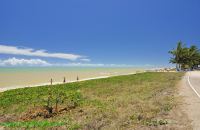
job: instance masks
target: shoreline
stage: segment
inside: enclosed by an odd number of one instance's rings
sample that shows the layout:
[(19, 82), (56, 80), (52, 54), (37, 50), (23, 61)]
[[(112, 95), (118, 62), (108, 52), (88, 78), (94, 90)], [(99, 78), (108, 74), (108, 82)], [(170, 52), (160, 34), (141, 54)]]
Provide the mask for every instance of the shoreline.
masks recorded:
[[(87, 78), (81, 79), (77, 81), (77, 80), (66, 81), (65, 83), (61, 82), (53, 82), (52, 85), (55, 85), (64, 84), (78, 82), (90, 80), (99, 79), (108, 78), (117, 76), (121, 76), (130, 75), (137, 74), (137, 72), (136, 72), (132, 73), (122, 74), (116, 75), (104, 76), (100, 76), (91, 78)], [(13, 86), (4, 87), (0, 88), (0, 92), (4, 92), (4, 91), (16, 89), (21, 88), (36, 87), (42, 86), (51, 85), (49, 82), (47, 83), (43, 83), (32, 85), (27, 85)], [(139, 73), (143, 73), (147, 71), (142, 71), (144, 72), (138, 72)]]

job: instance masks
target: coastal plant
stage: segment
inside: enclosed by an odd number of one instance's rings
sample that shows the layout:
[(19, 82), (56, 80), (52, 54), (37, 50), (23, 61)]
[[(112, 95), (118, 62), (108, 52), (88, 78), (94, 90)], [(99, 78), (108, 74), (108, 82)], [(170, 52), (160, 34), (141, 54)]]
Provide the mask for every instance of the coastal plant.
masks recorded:
[(55, 113), (58, 113), (58, 105), (61, 103), (63, 103), (63, 101), (65, 98), (65, 97), (64, 93), (56, 91), (52, 91), (54, 90), (50, 88), (47, 90), (49, 91), (48, 94), (49, 94), (47, 99), (47, 103), (46, 107), (49, 113), (52, 114), (53, 112), (53, 107), (55, 109)]
[[(49, 113), (50, 114), (54, 113), (56, 114), (63, 110), (64, 108), (65, 110), (77, 107), (80, 103), (82, 99), (82, 98), (81, 94), (79, 90), (75, 91), (70, 91), (64, 92), (58, 88), (60, 87), (58, 86), (57, 86), (53, 88), (49, 87), (48, 91), (48, 95), (45, 105), (46, 103), (45, 107), (46, 109)], [(58, 107), (60, 106), (61, 108)]]

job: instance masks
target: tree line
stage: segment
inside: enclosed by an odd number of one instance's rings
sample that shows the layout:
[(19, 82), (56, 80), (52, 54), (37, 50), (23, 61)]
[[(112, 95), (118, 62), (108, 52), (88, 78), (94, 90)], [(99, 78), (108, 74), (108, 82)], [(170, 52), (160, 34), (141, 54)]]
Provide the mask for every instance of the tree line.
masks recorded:
[(177, 43), (177, 47), (174, 49), (168, 52), (173, 56), (170, 59), (170, 63), (176, 64), (176, 67), (177, 71), (183, 70), (187, 69), (192, 70), (199, 67), (197, 66), (200, 65), (200, 51), (197, 46), (193, 45), (189, 47), (186, 47), (185, 43), (184, 45), (181, 41)]

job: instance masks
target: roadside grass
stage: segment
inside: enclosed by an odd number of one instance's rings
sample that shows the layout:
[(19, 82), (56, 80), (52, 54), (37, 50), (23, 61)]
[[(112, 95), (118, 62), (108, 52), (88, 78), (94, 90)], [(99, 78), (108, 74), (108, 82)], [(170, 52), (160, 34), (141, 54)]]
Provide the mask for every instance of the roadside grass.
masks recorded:
[[(7, 127), (26, 127), (30, 128), (32, 127), (36, 128), (47, 127), (58, 127), (63, 126), (69, 129), (84, 129), (88, 130), (93, 129), (135, 129), (140, 126), (147, 127), (151, 126), (170, 125), (167, 116), (171, 110), (175, 107), (177, 103), (175, 94), (176, 92), (176, 83), (180, 80), (184, 73), (157, 73), (149, 72), (147, 73), (141, 73), (133, 75), (119, 76), (103, 79), (98, 79), (73, 83), (69, 83), (60, 85), (45, 86), (12, 90), (7, 91), (0, 93), (0, 116), (2, 119), (0, 125)], [(40, 116), (38, 117), (25, 120), (22, 120), (22, 117), (36, 108), (46, 106), (49, 95), (50, 92), (52, 96), (62, 95), (62, 99), (57, 106), (60, 108), (64, 108), (72, 103), (77, 105), (74, 108), (58, 113), (51, 117), (45, 118)], [(56, 98), (52, 98), (51, 103), (54, 109), (55, 107)]]

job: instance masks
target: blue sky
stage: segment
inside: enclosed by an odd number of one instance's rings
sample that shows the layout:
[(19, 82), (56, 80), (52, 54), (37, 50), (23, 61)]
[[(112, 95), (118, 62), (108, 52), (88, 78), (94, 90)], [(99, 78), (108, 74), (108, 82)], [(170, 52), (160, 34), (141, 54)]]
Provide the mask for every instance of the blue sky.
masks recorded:
[[(12, 54), (13, 50), (11, 48), (11, 55), (9, 52), (3, 53), (4, 50), (0, 47), (0, 61), (2, 62), (10, 58), (27, 60), (36, 59), (48, 62), (48, 63), (65, 64), (69, 63), (94, 64), (116, 64), (139, 65), (144, 65), (148, 64), (153, 65), (168, 65), (169, 56), (168, 51), (175, 47), (176, 43), (180, 40), (189, 45), (194, 44), (200, 47), (200, 7), (199, 9), (200, 1), (198, 0), (113, 0), (31, 0), (19, 0), (15, 1), (5, 0), (0, 0), (0, 45), (17, 49), (32, 48), (31, 53), (34, 53), (29, 55), (16, 54)], [(62, 58), (53, 56), (55, 53), (70, 54), (81, 56), (72, 60), (73, 59)], [(46, 50), (47, 56), (34, 55), (37, 50)]]

